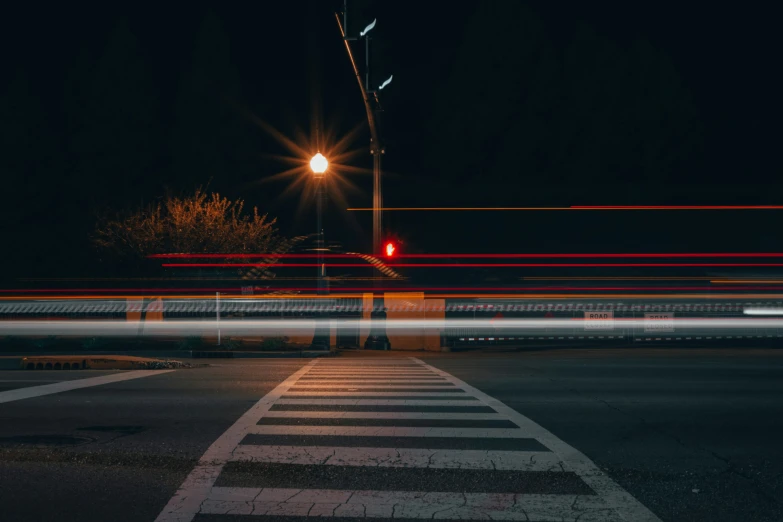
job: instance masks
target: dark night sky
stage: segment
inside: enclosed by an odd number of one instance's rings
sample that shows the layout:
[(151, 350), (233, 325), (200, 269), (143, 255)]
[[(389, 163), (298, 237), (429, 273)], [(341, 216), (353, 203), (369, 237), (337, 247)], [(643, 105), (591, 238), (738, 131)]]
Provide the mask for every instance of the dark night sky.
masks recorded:
[[(778, 204), (781, 185), (780, 130), (781, 112), (777, 12), (770, 7), (734, 9), (697, 4), (640, 4), (625, 2), (490, 2), (473, 4), (390, 2), (361, 2), (363, 10), (379, 19), (375, 60), (380, 74), (394, 74), (393, 84), (383, 92), (386, 206), (550, 206), (587, 204)], [(6, 275), (66, 275), (92, 265), (96, 257), (87, 240), (97, 212), (129, 208), (161, 196), (166, 188), (180, 192), (205, 184), (230, 196), (238, 196), (278, 217), (284, 234), (308, 233), (313, 227), (313, 214), (297, 212), (297, 194), (280, 195), (285, 184), (256, 182), (286, 168), (272, 157), (286, 151), (250, 121), (256, 116), (290, 136), (296, 126), (309, 131), (315, 106), (321, 106), (321, 124), (339, 136), (365, 121), (363, 107), (332, 13), (342, 2), (294, 1), (216, 6), (163, 4), (25, 7), (3, 14), (3, 72), (0, 84), (2, 232)], [(778, 251), (777, 212), (568, 212), (388, 214), (386, 223), (411, 252)], [(352, 249), (366, 249), (371, 215), (348, 213), (332, 203), (327, 214), (327, 234)], [(371, 175), (352, 177), (359, 191), (344, 194), (351, 206), (371, 205)], [(363, 126), (350, 148), (361, 150), (368, 145), (368, 130)], [(352, 163), (369, 169), (370, 156), (362, 153)]]

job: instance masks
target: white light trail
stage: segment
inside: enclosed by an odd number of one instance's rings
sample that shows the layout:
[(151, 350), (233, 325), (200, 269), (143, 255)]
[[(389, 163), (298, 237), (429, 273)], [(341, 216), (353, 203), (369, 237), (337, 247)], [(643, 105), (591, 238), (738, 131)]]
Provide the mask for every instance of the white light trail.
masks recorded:
[(744, 315), (767, 316), (783, 316), (783, 308), (747, 308), (743, 310)]
[[(146, 320), (140, 334), (139, 321), (111, 320), (12, 320), (0, 321), (0, 336), (59, 336), (170, 337), (216, 335), (217, 329), (216, 320)], [(584, 335), (585, 321), (581, 319), (507, 319), (501, 320), (467, 319), (392, 319), (385, 320), (386, 331), (398, 335), (420, 335), (422, 330), (469, 330), (471, 337), (477, 336), (552, 335), (554, 331), (565, 332), (571, 335)], [(300, 335), (313, 331), (319, 320), (313, 319), (285, 319), (235, 320), (221, 319), (220, 329), (223, 336), (281, 336)], [(702, 332), (706, 335), (713, 331), (725, 334), (733, 330), (750, 329), (783, 329), (783, 318), (682, 318), (671, 320), (678, 335), (689, 331)], [(324, 319), (334, 329), (352, 331), (370, 328), (372, 319)], [(614, 333), (642, 331), (651, 325), (643, 319), (615, 318)], [(606, 334), (611, 335), (611, 331), (591, 333), (594, 335)]]

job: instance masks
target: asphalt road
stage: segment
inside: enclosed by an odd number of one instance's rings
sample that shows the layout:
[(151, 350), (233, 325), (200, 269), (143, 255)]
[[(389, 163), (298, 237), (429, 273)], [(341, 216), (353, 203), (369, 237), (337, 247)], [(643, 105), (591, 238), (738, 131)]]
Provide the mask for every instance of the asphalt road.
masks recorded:
[[(336, 522), (370, 517), (548, 520), (782, 521), (783, 513), (783, 350), (563, 350), (502, 354), (358, 353), (330, 359), (257, 359), (211, 362), (209, 367), (135, 376), (127, 372), (40, 372), (0, 371), (0, 521), (34, 520), (125, 521), (147, 520), (250, 521), (329, 516)], [(22, 392), (62, 381), (87, 383), (81, 379), (96, 379), (99, 384), (28, 397)]]

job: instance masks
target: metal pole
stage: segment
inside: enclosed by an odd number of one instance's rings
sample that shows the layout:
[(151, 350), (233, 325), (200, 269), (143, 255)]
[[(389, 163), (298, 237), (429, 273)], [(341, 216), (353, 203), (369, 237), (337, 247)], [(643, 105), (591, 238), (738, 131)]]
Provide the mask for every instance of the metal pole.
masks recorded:
[(316, 179), (317, 219), (317, 271), (318, 269), (317, 284), (318, 294), (322, 294), (324, 289), (323, 278), (323, 267), (324, 259), (323, 255), (324, 243), (323, 226), (322, 222), (323, 206), (323, 180), (321, 175)]
[(382, 247), (382, 196), (381, 173), (381, 151), (376, 147), (373, 153), (373, 255), (380, 255)]
[(218, 337), (217, 344), (219, 346), (221, 345), (221, 341), (220, 322), (219, 324), (220, 316), (220, 309), (219, 292), (216, 292), (216, 317), (217, 333)]
[[(375, 108), (379, 104), (375, 93), (370, 93), (363, 82), (341, 19), (339, 13), (334, 13), (356, 78), (359, 85), (367, 116), (371, 136), (370, 151), (373, 157), (373, 199), (372, 256), (381, 255), (382, 229), (381, 155), (382, 149), (379, 137)], [(390, 343), (386, 333), (385, 323), (386, 315), (383, 305), (383, 294), (376, 289), (373, 294), (373, 309), (376, 302), (380, 302), (380, 310), (371, 312), (371, 332), (365, 344), (365, 349), (390, 349)], [(369, 43), (367, 43), (367, 66), (369, 72)], [(381, 282), (378, 278), (373, 286), (377, 289)]]
[(382, 203), (380, 182), (381, 176), (381, 166), (380, 161), (381, 147), (377, 128), (375, 111), (373, 107), (374, 101), (366, 89), (354, 57), (342, 23), (340, 19), (339, 13), (334, 13), (351, 63), (358, 83), (365, 106), (371, 137), (371, 153), (373, 157), (374, 184), (373, 193), (373, 242), (372, 246), (373, 250), (372, 255), (381, 255), (381, 213)]
[[(318, 272), (317, 281), (317, 295), (321, 296), (325, 294), (324, 273), (324, 258), (323, 254), (324, 250), (323, 215), (323, 208), (325, 195), (323, 184), (324, 182), (323, 173), (316, 177), (316, 181), (317, 239), (316, 247), (317, 249), (317, 268)], [(321, 306), (326, 301), (317, 298), (314, 333), (311, 349), (322, 350), (330, 350), (330, 338), (329, 323), (327, 314), (321, 310)]]

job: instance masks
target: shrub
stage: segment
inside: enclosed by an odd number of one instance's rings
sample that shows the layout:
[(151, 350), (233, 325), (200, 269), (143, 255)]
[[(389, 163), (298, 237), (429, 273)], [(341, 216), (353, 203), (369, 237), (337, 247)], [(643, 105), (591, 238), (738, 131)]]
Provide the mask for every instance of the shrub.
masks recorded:
[(282, 349), (285, 345), (287, 341), (287, 338), (267, 338), (262, 341), (260, 348), (263, 350), (270, 350), (270, 351)]

